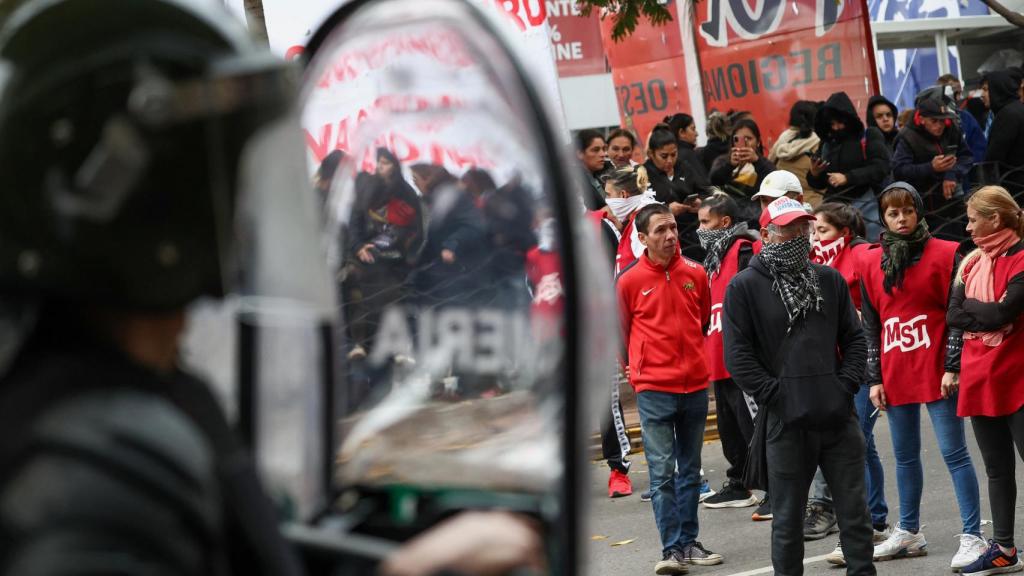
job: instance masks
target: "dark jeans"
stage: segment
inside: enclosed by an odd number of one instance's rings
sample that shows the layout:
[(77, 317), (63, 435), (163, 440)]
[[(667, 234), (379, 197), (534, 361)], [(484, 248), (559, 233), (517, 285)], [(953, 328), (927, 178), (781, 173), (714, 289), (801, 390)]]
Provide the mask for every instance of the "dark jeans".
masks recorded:
[(696, 541), (699, 529), (697, 515), (700, 481), (701, 451), (708, 406), (707, 389), (698, 392), (683, 394), (644, 391), (637, 393), (637, 403), (643, 431), (643, 442), (649, 469), (653, 509), (664, 552), (682, 548)]
[(833, 494), (835, 511), (840, 529), (840, 539), (847, 564), (848, 576), (869, 576), (877, 574), (872, 563), (873, 550), (871, 521), (866, 502), (865, 477), (865, 443), (858, 421), (852, 414), (842, 426), (829, 430), (809, 430), (784, 424), (773, 409), (768, 409), (767, 451), (769, 487), (772, 498), (772, 561), (776, 576), (799, 576), (803, 574), (804, 542), (803, 522), (810, 484), (816, 468), (820, 466)]
[[(864, 436), (866, 447), (866, 482), (868, 502), (872, 523), (876, 525), (882, 525), (886, 523), (888, 510), (884, 492), (884, 470), (875, 446), (873, 430), (878, 415), (871, 416), (876, 411), (869, 398), (869, 385), (862, 385), (855, 397), (855, 404), (861, 429)], [(811, 490), (810, 501), (824, 506), (828, 509), (832, 510), (832, 496), (819, 467), (815, 475)]]
[(747, 452), (753, 432), (753, 421), (742, 392), (732, 379), (714, 381), (716, 405), (717, 424), (723, 452), (729, 464), (726, 474), (728, 479), (737, 485), (741, 485), (746, 462)]
[(1014, 514), (1016, 502), (1017, 488), (1015, 478), (1015, 460), (1013, 449), (1015, 444), (1018, 453), (1024, 460), (1024, 407), (1007, 416), (997, 417), (973, 416), (971, 420), (984, 463), (988, 480), (990, 505), (993, 519), (993, 539), (1002, 546), (1009, 548), (1014, 547)]

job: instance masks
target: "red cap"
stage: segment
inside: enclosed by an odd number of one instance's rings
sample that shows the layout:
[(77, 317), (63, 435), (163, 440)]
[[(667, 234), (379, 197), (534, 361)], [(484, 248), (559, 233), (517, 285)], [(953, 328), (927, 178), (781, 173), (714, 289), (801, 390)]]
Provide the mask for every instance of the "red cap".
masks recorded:
[(780, 226), (785, 226), (802, 219), (812, 221), (817, 220), (814, 216), (808, 213), (803, 204), (789, 197), (784, 196), (778, 198), (769, 204), (761, 214), (759, 223), (762, 228), (766, 227), (770, 223)]

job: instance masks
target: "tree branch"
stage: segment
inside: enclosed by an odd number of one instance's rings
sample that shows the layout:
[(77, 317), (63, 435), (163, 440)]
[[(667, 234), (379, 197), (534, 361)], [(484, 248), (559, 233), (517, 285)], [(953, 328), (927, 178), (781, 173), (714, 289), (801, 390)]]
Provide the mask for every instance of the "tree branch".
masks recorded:
[[(618, 42), (626, 38), (634, 32), (641, 16), (646, 17), (652, 25), (663, 25), (673, 20), (671, 13), (661, 0), (577, 0), (583, 16), (589, 16), (594, 9), (600, 10), (602, 19), (609, 17), (613, 17), (612, 37), (613, 41)], [(692, 1), (685, 4), (692, 5)]]
[(1004, 6), (997, 0), (982, 0), (980, 1), (1006, 20), (1011, 24), (1019, 28), (1024, 28), (1024, 15), (1018, 12), (1013, 11)]

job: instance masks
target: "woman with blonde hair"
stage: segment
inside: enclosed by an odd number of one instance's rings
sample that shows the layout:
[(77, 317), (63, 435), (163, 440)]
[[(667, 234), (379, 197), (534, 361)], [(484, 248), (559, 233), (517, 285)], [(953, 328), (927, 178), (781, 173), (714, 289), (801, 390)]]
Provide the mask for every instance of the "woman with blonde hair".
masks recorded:
[(1024, 213), (1005, 188), (987, 185), (975, 192), (967, 202), (968, 231), (978, 248), (965, 257), (958, 271), (947, 315), (948, 325), (965, 330), (961, 362), (959, 416), (970, 416), (988, 478), (994, 537), (985, 554), (963, 569), (964, 576), (998, 574), (1020, 571), (1022, 567), (1013, 541), (1016, 492), (1014, 446), (1024, 459), (1024, 305)]

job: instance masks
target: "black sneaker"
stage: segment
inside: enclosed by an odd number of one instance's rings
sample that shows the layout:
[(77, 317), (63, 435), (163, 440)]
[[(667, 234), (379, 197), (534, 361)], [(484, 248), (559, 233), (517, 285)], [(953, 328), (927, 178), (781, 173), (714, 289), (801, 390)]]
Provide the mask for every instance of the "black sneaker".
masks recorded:
[(807, 507), (804, 523), (804, 540), (817, 540), (839, 531), (835, 515), (833, 511), (821, 504), (813, 503)]
[(682, 555), (685, 562), (690, 564), (707, 566), (720, 564), (724, 561), (721, 555), (708, 550), (698, 541), (683, 547)]
[(761, 501), (758, 507), (750, 518), (754, 521), (765, 521), (772, 520), (773, 516), (771, 506), (769, 495), (766, 493), (764, 497)]
[(652, 499), (652, 491), (650, 488), (642, 492), (640, 498), (642, 502), (650, 502)]
[(740, 508), (752, 506), (757, 504), (757, 499), (751, 492), (740, 485), (730, 481), (723, 483), (722, 490), (704, 500), (703, 505), (708, 508), (716, 509), (721, 508)]
[(995, 542), (989, 540), (989, 545), (986, 551), (973, 562), (962, 569), (962, 575), (967, 576), (987, 576), (998, 574), (1018, 572), (1022, 571), (1022, 565), (1018, 556), (1016, 547), (1012, 550), (1012, 554), (1005, 554)]
[(655, 574), (660, 575), (673, 575), (686, 574), (688, 570), (684, 556), (679, 550), (673, 549), (663, 554), (663, 559), (656, 564), (655, 569)]

